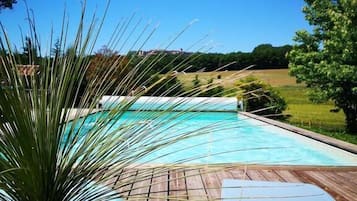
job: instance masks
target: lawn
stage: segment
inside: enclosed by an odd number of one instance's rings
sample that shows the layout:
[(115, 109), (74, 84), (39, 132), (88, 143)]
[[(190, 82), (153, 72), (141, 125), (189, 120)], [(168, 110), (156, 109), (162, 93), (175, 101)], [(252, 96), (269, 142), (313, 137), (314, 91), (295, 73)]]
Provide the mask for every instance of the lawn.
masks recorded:
[(284, 113), (292, 116), (287, 121), (296, 125), (307, 126), (330, 131), (342, 131), (345, 125), (344, 120), (344, 115), (342, 111), (338, 112), (330, 112), (331, 109), (335, 108), (332, 102), (322, 103), (324, 104), (318, 104), (312, 103), (309, 99), (307, 95), (307, 89), (303, 86), (281, 86), (276, 88), (284, 98), (288, 104), (288, 108)]
[(344, 115), (342, 111), (337, 112), (337, 113), (329, 111), (335, 108), (333, 103), (329, 102), (322, 104), (315, 104), (309, 101), (307, 94), (307, 90), (304, 86), (300, 85), (301, 86), (295, 85), (297, 86), (287, 86), (275, 87), (281, 94), (285, 99), (288, 105), (287, 109), (284, 113), (292, 116), (286, 120), (286, 122), (307, 129), (329, 136), (346, 141), (357, 144), (357, 134), (349, 134), (344, 131), (345, 124), (344, 119)]
[(344, 130), (345, 125), (344, 120), (344, 115), (341, 111), (337, 113), (330, 112), (330, 109), (335, 108), (333, 102), (329, 102), (321, 104), (315, 104), (309, 101), (307, 94), (308, 89), (303, 84), (296, 84), (296, 81), (294, 77), (289, 76), (287, 69), (278, 69), (274, 70), (248, 70), (243, 72), (233, 71), (210, 72), (190, 73), (178, 75), (179, 80), (183, 83), (184, 87), (188, 88), (192, 86), (192, 81), (197, 74), (202, 84), (205, 83), (212, 78), (218, 81), (217, 77), (220, 75), (221, 79), (226, 81), (223, 84), (225, 88), (232, 88), (237, 80), (249, 75), (253, 75), (270, 84), (281, 93), (288, 105), (287, 109), (284, 113), (292, 116), (285, 121), (288, 123), (342, 140), (357, 144), (357, 135), (345, 133)]

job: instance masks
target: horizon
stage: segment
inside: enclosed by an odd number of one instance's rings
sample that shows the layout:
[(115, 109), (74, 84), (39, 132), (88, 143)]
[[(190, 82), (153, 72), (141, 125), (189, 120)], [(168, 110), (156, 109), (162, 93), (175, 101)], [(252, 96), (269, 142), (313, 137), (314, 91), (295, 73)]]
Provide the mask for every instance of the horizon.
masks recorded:
[[(112, 48), (121, 54), (125, 54), (131, 50), (141, 50), (146, 51), (164, 49), (161, 44), (166, 43), (193, 21), (197, 21), (166, 50), (182, 50), (186, 52), (195, 52), (206, 45), (205, 53), (215, 53), (252, 52), (255, 47), (262, 44), (270, 44), (275, 47), (294, 44), (292, 40), (296, 31), (303, 29), (311, 31), (311, 27), (305, 19), (301, 10), (304, 4), (303, 0), (294, 1), (272, 0), (262, 2), (258, 0), (244, 1), (225, 0), (220, 2), (199, 0), (192, 2), (186, 0), (178, 2), (147, 2), (140, 0), (128, 2), (112, 1), (100, 36), (94, 48), (94, 52), (107, 44), (111, 34), (114, 30), (116, 24), (121, 20), (127, 20), (135, 14), (129, 29), (141, 20), (141, 28), (151, 21), (152, 30), (159, 23), (158, 30), (143, 48), (116, 47)], [(41, 45), (47, 47), (40, 51), (42, 55), (47, 55), (51, 26), (53, 26), (54, 40), (58, 37), (63, 14), (66, 8), (69, 21), (69, 37), (77, 27), (81, 9), (80, 1), (71, 2), (70, 7), (67, 1), (62, 0), (54, 2), (27, 2), (29, 8), (33, 10), (36, 22), (36, 28), (40, 36)], [(24, 1), (18, 1), (12, 10), (2, 10), (0, 14), (0, 21), (4, 26), (10, 36), (11, 42), (17, 50), (22, 50), (20, 31), (26, 37), (26, 30), (19, 30), (19, 27), (29, 27), (26, 18), (26, 9)], [(87, 15), (88, 20), (94, 12), (98, 16), (104, 15), (105, 3), (98, 1), (86, 3)], [(201, 45), (192, 51), (188, 48), (203, 38)], [(139, 34), (133, 34), (132, 41)]]

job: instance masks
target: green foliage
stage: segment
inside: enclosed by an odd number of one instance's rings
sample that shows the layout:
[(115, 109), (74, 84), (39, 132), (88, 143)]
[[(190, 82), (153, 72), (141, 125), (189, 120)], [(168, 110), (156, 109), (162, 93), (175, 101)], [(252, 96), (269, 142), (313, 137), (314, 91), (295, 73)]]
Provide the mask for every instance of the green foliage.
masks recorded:
[(225, 90), (223, 86), (218, 83), (215, 83), (213, 78), (210, 78), (205, 85), (202, 85), (198, 75), (196, 74), (194, 79), (192, 81), (192, 90), (196, 92), (196, 96), (203, 97), (222, 97), (224, 94)]
[(225, 70), (239, 70), (246, 67), (251, 65), (255, 65), (254, 69), (286, 68), (288, 64), (286, 57), (287, 52), (291, 51), (291, 46), (287, 45), (279, 47), (274, 47), (269, 44), (263, 44), (258, 46), (250, 53), (237, 52), (225, 54), (213, 53), (202, 54), (198, 58), (191, 62), (192, 66), (191, 70), (194, 71), (202, 70), (207, 71), (212, 71), (219, 67), (229, 63), (236, 62), (226, 67)]
[(13, 4), (16, 4), (17, 2), (17, 0), (0, 0), (0, 10), (7, 8), (11, 9), (13, 8)]
[(308, 93), (308, 89), (304, 86), (286, 86), (282, 87), (278, 87), (276, 88), (284, 98), (288, 104), (288, 108), (283, 112), (286, 114), (292, 116), (287, 120), (291, 123), (296, 124), (307, 125), (316, 128), (323, 129), (329, 131), (343, 131), (345, 125), (343, 112), (341, 111), (337, 113), (331, 113), (330, 110), (334, 108), (334, 104), (331, 101), (323, 103), (314, 103), (309, 100)]
[(41, 59), (39, 55), (38, 54), (38, 49), (36, 48), (37, 46), (34, 38), (26, 37), (25, 38), (23, 42), (22, 53), (18, 52), (15, 52), (15, 56), (16, 56), (18, 60), (17, 62), (21, 64), (27, 65), (31, 65), (38, 64), (41, 62)]
[[(93, 57), (89, 57), (90, 63), (86, 72), (85, 81), (89, 83), (94, 80), (98, 80), (97, 81), (96, 85), (100, 85), (102, 81), (98, 79), (109, 73), (111, 74), (108, 76), (104, 79), (113, 83), (111, 88), (106, 92), (109, 94), (113, 93), (116, 87), (121, 84), (126, 76), (131, 70), (131, 67), (129, 67), (127, 57), (119, 55), (117, 52), (110, 49), (106, 46), (104, 46), (97, 51)], [(91, 87), (96, 87), (95, 85)]]
[[(156, 72), (167, 73), (172, 67), (177, 65), (186, 59), (190, 57), (195, 57), (195, 59), (190, 60), (191, 67), (185, 71), (187, 72), (206, 71), (206, 72), (213, 71), (220, 67), (229, 63), (233, 63), (223, 69), (228, 70), (240, 70), (251, 65), (255, 65), (254, 69), (263, 69), (286, 68), (288, 64), (286, 57), (286, 53), (290, 51), (292, 47), (288, 45), (278, 47), (274, 47), (269, 44), (263, 44), (256, 47), (251, 53), (239, 52), (234, 52), (226, 54), (218, 53), (197, 53), (183, 52), (179, 54), (173, 54), (168, 51), (155, 51), (155, 54), (162, 55), (161, 59), (160, 59), (152, 69)], [(155, 60), (155, 57), (148, 58), (148, 62)], [(129, 55), (134, 55), (135, 57), (135, 52), (129, 52)], [(137, 57), (141, 58), (144, 56), (139, 56)]]
[(224, 88), (220, 84), (214, 83), (214, 79), (212, 78), (208, 80), (204, 90), (200, 95), (200, 96), (207, 97), (219, 97), (223, 96)]
[[(184, 91), (183, 87), (181, 83), (177, 78), (176, 76), (168, 76), (164, 75), (164, 76), (157, 75), (153, 75), (151, 79), (152, 81), (148, 84), (150, 85), (160, 80), (160, 84), (153, 87), (146, 92), (145, 91), (145, 95), (150, 96), (172, 96), (170, 97), (177, 96), (182, 96), (184, 92)], [(160, 78), (163, 78), (161, 81)], [(146, 88), (145, 86), (144, 91)]]
[(192, 80), (193, 88), (199, 88), (201, 85), (201, 83), (199, 79), (197, 78), (199, 77), (196, 73), (194, 80)]
[(169, 54), (164, 51), (156, 51), (155, 54), (148, 56), (142, 56), (138, 55), (137, 56), (135, 52), (130, 52), (126, 55), (129, 57), (133, 57), (132, 64), (134, 66), (139, 63), (144, 61), (146, 65), (150, 65), (154, 63), (156, 65), (152, 65), (151, 70), (151, 74), (160, 73), (160, 74), (164, 74), (170, 72), (174, 67), (178, 67), (185, 60), (192, 56), (191, 54)]
[(55, 58), (60, 57), (58, 56), (62, 56), (63, 52), (62, 54), (61, 48), (61, 45), (59, 40), (58, 38), (55, 42), (55, 43), (52, 49), (51, 50), (51, 56)]
[(252, 76), (249, 76), (245, 78), (240, 80), (235, 84), (239, 90), (239, 96), (243, 97), (245, 110), (249, 112), (252, 112), (259, 115), (264, 115), (269, 116), (273, 118), (282, 118), (282, 112), (286, 109), (287, 105), (285, 101), (281, 95), (268, 84), (265, 83)]
[(287, 59), (285, 59), (286, 54), (290, 51), (292, 47), (288, 45), (283, 46), (279, 47), (274, 47), (270, 44), (263, 44), (256, 47), (255, 47), (252, 53), (253, 61), (255, 63), (251, 63), (258, 66), (254, 68), (270, 67), (268, 66), (275, 67), (284, 67), (288, 65), (288, 63)]
[(350, 132), (357, 132), (357, 36), (357, 1), (353, 0), (343, 0), (339, 1), (323, 0), (308, 0), (306, 5), (303, 10), (309, 23), (314, 27), (314, 31), (310, 33), (304, 30), (297, 32), (294, 39), (297, 43), (289, 54), (288, 58), (290, 62), (289, 66), (291, 74), (296, 76), (298, 82), (303, 82), (311, 89), (310, 96), (315, 102), (320, 101), (325, 101), (331, 99), (334, 101), (335, 105), (343, 110), (346, 117), (346, 129)]
[[(41, 65), (39, 75), (24, 77), (19, 74), (16, 64), (20, 62), (4, 29), (2, 29), (0, 44), (0, 72), (8, 87), (0, 86), (0, 131), (1, 135), (0, 146), (0, 200), (15, 201), (40, 201), (109, 200), (124, 196), (128, 186), (132, 186), (135, 181), (145, 180), (153, 171), (144, 169), (143, 175), (133, 175), (117, 180), (119, 173), (144, 164), (140, 159), (166, 146), (190, 137), (204, 134), (212, 130), (213, 126), (197, 131), (191, 131), (169, 136), (162, 135), (163, 131), (171, 129), (175, 131), (179, 129), (173, 121), (186, 113), (181, 112), (171, 116), (167, 114), (183, 103), (178, 103), (166, 110), (150, 114), (139, 110), (133, 115), (146, 121), (138, 122), (125, 122), (119, 125), (116, 124), (132, 104), (147, 91), (159, 86), (164, 86), (165, 80), (176, 80), (175, 74), (169, 75), (181, 68), (187, 68), (188, 64), (183, 63), (170, 69), (168, 75), (156, 79), (150, 72), (162, 56), (155, 57), (148, 65), (144, 59), (136, 64), (118, 83), (110, 79), (122, 63), (131, 64), (131, 58), (127, 62), (127, 58), (109, 54), (106, 50), (96, 61), (90, 56), (100, 31), (96, 24), (102, 25), (103, 21), (98, 22), (94, 17), (87, 27), (84, 18), (80, 19), (77, 32), (72, 43), (68, 39), (66, 28), (62, 27), (60, 39), (57, 45), (57, 52), (66, 52), (62, 55), (54, 58), (49, 55), (36, 62), (35, 50), (40, 50), (39, 43), (33, 42), (37, 36), (33, 25), (29, 31), (33, 38), (24, 40), (25, 53), (30, 56), (24, 62)], [(108, 112), (99, 112), (97, 119), (91, 119), (89, 113), (95, 112), (94, 108), (99, 103), (99, 99), (112, 89), (112, 96), (131, 96), (113, 105)], [(94, 69), (95, 73), (91, 75), (83, 89), (81, 89), (86, 80), (86, 76), (92, 62), (96, 62)], [(111, 38), (114, 45), (118, 43), (123, 32), (116, 30)], [(115, 182), (117, 189), (103, 188), (98, 187)], [(167, 166), (159, 165), (156, 170), (167, 171)], [(31, 90), (25, 89), (28, 83), (33, 83)], [(168, 94), (166, 90), (157, 95)], [(85, 16), (85, 5), (81, 16)], [(95, 69), (102, 66), (105, 70)], [(28, 16), (31, 25), (33, 20)], [(145, 41), (138, 45), (144, 46)], [(67, 47), (69, 51), (62, 51)], [(69, 48), (66, 44), (72, 44)]]

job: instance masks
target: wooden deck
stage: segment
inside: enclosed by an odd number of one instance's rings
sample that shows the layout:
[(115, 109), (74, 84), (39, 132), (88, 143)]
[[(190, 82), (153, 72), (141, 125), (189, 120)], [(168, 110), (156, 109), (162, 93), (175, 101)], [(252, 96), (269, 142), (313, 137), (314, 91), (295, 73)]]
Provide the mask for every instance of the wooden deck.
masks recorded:
[[(239, 166), (235, 167), (191, 167), (159, 168), (151, 168), (131, 169), (119, 173), (115, 181), (111, 184), (113, 189), (120, 191), (126, 200), (220, 200), (221, 183), (223, 179), (239, 179), (269, 181), (294, 182), (300, 182), (314, 184), (320, 187), (326, 191), (338, 201), (343, 200), (350, 201), (357, 200), (357, 167), (343, 167), (339, 168), (315, 167), (273, 166), (252, 166), (246, 167)], [(135, 178), (135, 183), (123, 184), (129, 180), (134, 181)]]

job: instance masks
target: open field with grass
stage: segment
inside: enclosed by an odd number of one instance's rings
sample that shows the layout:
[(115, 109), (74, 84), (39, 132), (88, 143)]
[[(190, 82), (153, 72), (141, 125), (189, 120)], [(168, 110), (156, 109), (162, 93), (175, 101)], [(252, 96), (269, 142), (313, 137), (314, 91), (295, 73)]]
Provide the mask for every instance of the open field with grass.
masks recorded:
[[(207, 72), (192, 73), (180, 74), (177, 78), (183, 83), (184, 87), (188, 87), (192, 86), (192, 80), (194, 80), (196, 75), (198, 75), (198, 79), (203, 83), (205, 83), (212, 78), (216, 81), (220, 80), (223, 82), (223, 86), (226, 88), (234, 87), (235, 82), (240, 79), (245, 77), (251, 75), (255, 76), (264, 81), (271, 84), (273, 86), (282, 86), (293, 85), (293, 86), (297, 85), (294, 77), (289, 76), (287, 69), (276, 69), (270, 70), (257, 70), (235, 71), (229, 71)], [(221, 77), (221, 79), (218, 79), (219, 74)]]
[(346, 141), (357, 144), (357, 135), (349, 134), (344, 132), (345, 123), (344, 122), (344, 115), (342, 111), (335, 113), (329, 111), (334, 108), (333, 102), (329, 102), (321, 104), (315, 104), (309, 101), (307, 94), (308, 89), (302, 84), (296, 84), (296, 81), (294, 77), (289, 76), (287, 69), (276, 69), (272, 70), (249, 70), (242, 72), (234, 71), (212, 72), (190, 73), (180, 75), (179, 79), (185, 87), (192, 87), (192, 81), (197, 74), (202, 84), (205, 83), (212, 78), (216, 80), (219, 74), (222, 80), (228, 79), (223, 84), (225, 88), (229, 88), (234, 87), (234, 83), (238, 80), (249, 75), (253, 75), (270, 84), (279, 91), (286, 101), (288, 105), (288, 107), (284, 114), (292, 116), (285, 121), (288, 123), (323, 134)]
[(326, 128), (330, 128), (332, 130), (343, 130), (344, 126), (344, 115), (342, 111), (337, 112), (330, 112), (330, 110), (335, 108), (334, 104), (330, 101), (325, 103), (315, 104), (310, 101), (307, 94), (308, 90), (305, 86), (299, 85), (301, 86), (287, 86), (275, 87), (280, 93), (284, 98), (288, 104), (288, 107), (285, 113), (294, 115), (288, 120), (295, 123), (300, 123), (303, 125), (314, 125), (318, 126), (320, 125)]
[(292, 116), (286, 120), (288, 123), (304, 128), (323, 134), (339, 139), (353, 143), (357, 145), (357, 135), (349, 134), (344, 132), (345, 123), (344, 120), (344, 115), (342, 111), (337, 112), (337, 113), (329, 111), (335, 108), (333, 103), (329, 102), (321, 104), (315, 104), (309, 101), (307, 94), (307, 89), (303, 86), (282, 86), (276, 88), (281, 94), (285, 99), (288, 105), (287, 109), (284, 113)]

